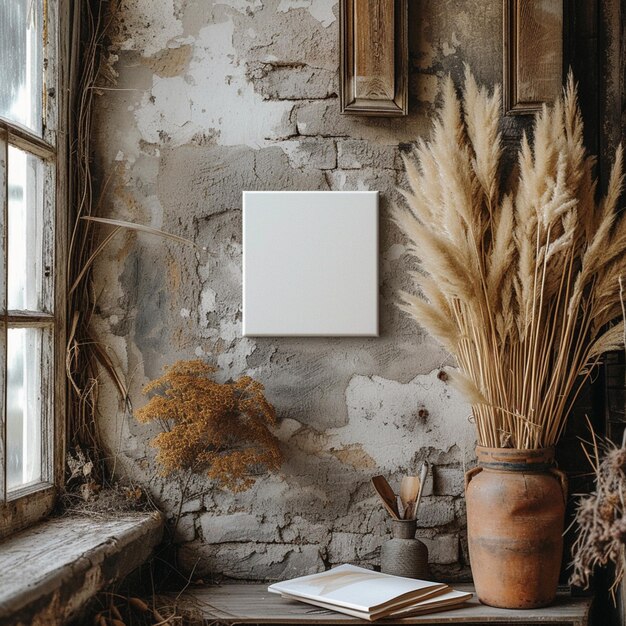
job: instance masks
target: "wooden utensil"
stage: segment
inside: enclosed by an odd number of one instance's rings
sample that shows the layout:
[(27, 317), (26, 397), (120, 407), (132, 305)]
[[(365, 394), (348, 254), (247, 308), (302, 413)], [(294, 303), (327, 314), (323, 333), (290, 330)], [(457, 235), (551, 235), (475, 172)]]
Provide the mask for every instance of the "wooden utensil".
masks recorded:
[(429, 468), (429, 464), (427, 461), (423, 461), (419, 477), (420, 485), (418, 493), (414, 507), (414, 517), (417, 518), (418, 509), (423, 492), (423, 490), (428, 472)]
[(420, 479), (416, 476), (404, 476), (401, 482), (400, 491), (400, 497), (403, 508), (403, 518), (406, 520), (413, 519), (415, 505), (420, 488)]
[(381, 499), (388, 513), (395, 519), (400, 519), (400, 515), (398, 510), (395, 493), (384, 476), (380, 475), (372, 478), (371, 480), (375, 490)]

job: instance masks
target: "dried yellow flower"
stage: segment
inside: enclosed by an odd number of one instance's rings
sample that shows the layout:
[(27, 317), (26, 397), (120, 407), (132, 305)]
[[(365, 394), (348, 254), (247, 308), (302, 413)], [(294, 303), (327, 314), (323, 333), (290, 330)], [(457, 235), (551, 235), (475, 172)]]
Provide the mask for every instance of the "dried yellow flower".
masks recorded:
[(180, 470), (204, 473), (220, 485), (234, 491), (243, 491), (254, 483), (252, 475), (259, 467), (268, 471), (279, 469), (283, 459), (278, 440), (268, 428), (276, 424), (276, 411), (265, 397), (263, 385), (247, 376), (222, 384), (215, 382), (211, 375), (217, 370), (202, 360), (178, 361), (167, 369), (164, 375), (144, 386), (144, 394), (153, 394), (146, 405), (134, 413), (137, 420), (143, 423), (158, 421), (164, 429), (150, 443), (158, 449), (157, 458), (165, 476)]

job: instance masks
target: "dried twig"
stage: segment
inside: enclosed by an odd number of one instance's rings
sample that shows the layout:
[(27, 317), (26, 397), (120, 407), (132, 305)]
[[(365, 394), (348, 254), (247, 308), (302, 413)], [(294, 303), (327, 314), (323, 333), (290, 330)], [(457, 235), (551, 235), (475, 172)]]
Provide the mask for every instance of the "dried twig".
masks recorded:
[(573, 523), (577, 528), (576, 538), (572, 548), (573, 559), (571, 565), (573, 572), (570, 578), (570, 584), (588, 588), (594, 569), (611, 563), (615, 564), (615, 578), (610, 590), (615, 590), (623, 578), (625, 562), (624, 545), (626, 538), (626, 509), (625, 505), (626, 483), (626, 446), (619, 447), (607, 439), (599, 442), (593, 434), (594, 447), (592, 452), (585, 450), (586, 455), (593, 457), (592, 464), (595, 474), (595, 491), (579, 498)]

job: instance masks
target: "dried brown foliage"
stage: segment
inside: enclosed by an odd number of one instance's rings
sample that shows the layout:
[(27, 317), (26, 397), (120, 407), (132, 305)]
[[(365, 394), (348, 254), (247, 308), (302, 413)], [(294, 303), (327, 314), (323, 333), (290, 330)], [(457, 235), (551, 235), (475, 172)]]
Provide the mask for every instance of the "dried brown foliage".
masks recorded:
[(592, 464), (595, 475), (595, 491), (578, 499), (574, 524), (579, 529), (572, 549), (573, 559), (571, 566), (573, 570), (569, 583), (585, 588), (589, 586), (591, 575), (596, 567), (613, 563), (615, 567), (615, 579), (612, 587), (613, 591), (623, 578), (625, 561), (626, 525), (626, 445), (619, 447), (608, 440), (600, 442), (594, 437), (591, 452), (583, 445), (587, 457)]
[(95, 599), (93, 610), (94, 614), (90, 622), (99, 626), (182, 626), (189, 624), (200, 624), (199, 620), (187, 619), (177, 611), (170, 601), (166, 603), (165, 599), (154, 595), (145, 599), (131, 595), (106, 591), (98, 594)]
[(430, 141), (418, 141), (413, 158), (404, 159), (411, 190), (403, 192), (408, 206), (394, 210), (394, 219), (410, 239), (410, 251), (421, 263), (413, 276), (418, 293), (402, 293), (402, 307), (439, 340), (457, 359), (459, 370), (452, 378), (471, 402), (481, 445), (495, 447), (537, 448), (555, 445), (584, 379), (605, 351), (617, 349), (623, 342), (623, 321), (606, 331), (606, 325), (620, 315), (619, 277), (626, 272), (626, 218), (616, 210), (623, 183), (622, 150), (618, 148), (606, 195), (597, 202), (593, 159), (583, 146), (583, 123), (571, 73), (562, 97), (551, 107), (544, 107), (535, 119), (533, 145), (524, 136), (518, 156), (517, 173), (508, 185), (501, 180), (500, 88), (491, 94), (478, 86), (468, 69), (462, 99), (458, 98), (450, 77), (444, 84), (442, 105)]
[(195, 473), (204, 473), (220, 485), (235, 491), (245, 490), (254, 483), (253, 473), (260, 467), (270, 470), (277, 470), (283, 461), (278, 441), (269, 428), (276, 423), (275, 409), (265, 398), (263, 385), (247, 376), (223, 384), (213, 381), (212, 374), (217, 370), (201, 360), (178, 361), (167, 369), (164, 375), (144, 387), (144, 394), (153, 394), (146, 405), (135, 412), (136, 419), (143, 423), (157, 421), (164, 429), (150, 442), (158, 451), (157, 458), (165, 476), (180, 470), (189, 470)]

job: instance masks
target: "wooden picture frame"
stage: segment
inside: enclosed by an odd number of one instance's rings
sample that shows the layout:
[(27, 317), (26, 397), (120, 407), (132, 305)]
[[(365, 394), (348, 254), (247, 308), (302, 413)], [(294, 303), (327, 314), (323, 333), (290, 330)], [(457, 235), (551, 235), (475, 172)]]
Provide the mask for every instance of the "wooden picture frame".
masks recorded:
[(348, 114), (390, 117), (408, 115), (408, 0), (340, 0), (340, 99), (341, 113)]
[(561, 94), (563, 75), (563, 52), (564, 4), (563, 0), (504, 0), (504, 24), (503, 33), (504, 55), (503, 81), (504, 85), (503, 102), (505, 114), (531, 114), (541, 109), (543, 104), (552, 102)]

